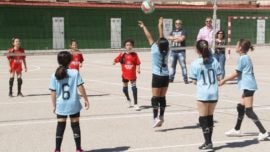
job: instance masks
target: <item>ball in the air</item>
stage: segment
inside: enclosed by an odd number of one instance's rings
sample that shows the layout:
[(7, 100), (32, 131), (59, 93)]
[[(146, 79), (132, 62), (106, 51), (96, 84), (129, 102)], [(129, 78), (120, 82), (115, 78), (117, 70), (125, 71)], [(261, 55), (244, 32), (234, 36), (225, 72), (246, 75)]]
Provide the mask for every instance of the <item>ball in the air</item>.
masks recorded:
[(154, 12), (155, 8), (153, 0), (144, 0), (141, 5), (141, 7), (142, 11), (146, 14), (150, 14)]

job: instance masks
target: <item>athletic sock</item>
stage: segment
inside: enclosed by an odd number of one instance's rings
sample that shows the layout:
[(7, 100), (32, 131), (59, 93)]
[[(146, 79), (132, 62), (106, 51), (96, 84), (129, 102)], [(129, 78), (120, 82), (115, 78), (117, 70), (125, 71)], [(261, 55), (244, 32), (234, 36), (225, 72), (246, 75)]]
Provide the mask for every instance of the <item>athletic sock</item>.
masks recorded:
[(56, 134), (56, 150), (59, 150), (60, 151), (63, 138), (64, 130), (65, 132), (66, 122), (59, 122), (57, 123)]
[(128, 100), (130, 101), (130, 99), (128, 91), (128, 87), (123, 87), (123, 92), (127, 99)]
[(73, 129), (74, 138), (76, 146), (76, 147), (79, 151), (81, 148), (81, 134), (80, 129), (79, 122), (73, 122), (72, 124), (71, 122), (72, 131)]
[(137, 89), (136, 85), (133, 85), (132, 88), (133, 95), (134, 101), (135, 106), (137, 103), (137, 95), (138, 97), (137, 93)]

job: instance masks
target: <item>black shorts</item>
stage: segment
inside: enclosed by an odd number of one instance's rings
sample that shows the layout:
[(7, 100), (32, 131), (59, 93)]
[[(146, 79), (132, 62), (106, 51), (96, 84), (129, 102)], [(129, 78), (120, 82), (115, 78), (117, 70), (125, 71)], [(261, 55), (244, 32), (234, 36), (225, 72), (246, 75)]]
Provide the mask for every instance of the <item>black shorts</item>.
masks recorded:
[(169, 85), (169, 76), (160, 76), (153, 74), (152, 77), (152, 88), (159, 88), (168, 87)]
[(242, 96), (243, 97), (252, 97), (254, 95), (255, 91), (253, 90), (248, 90), (244, 89)]
[(122, 82), (125, 83), (129, 82), (130, 81), (136, 81), (136, 78), (135, 80), (131, 80), (125, 79), (122, 75)]
[[(81, 117), (80, 116), (80, 112), (78, 112), (78, 113), (70, 115), (69, 116), (71, 118)], [(68, 116), (69, 115), (58, 115), (57, 113), (57, 117), (58, 119), (61, 118), (67, 118)]]
[(206, 103), (217, 103), (219, 101), (217, 100), (198, 100), (199, 102)]

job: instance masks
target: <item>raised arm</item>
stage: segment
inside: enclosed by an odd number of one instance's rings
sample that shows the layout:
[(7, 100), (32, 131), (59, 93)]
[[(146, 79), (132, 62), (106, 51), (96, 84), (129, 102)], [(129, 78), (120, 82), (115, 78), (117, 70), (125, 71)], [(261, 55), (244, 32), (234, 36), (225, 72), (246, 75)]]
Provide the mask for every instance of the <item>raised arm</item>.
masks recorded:
[(163, 29), (163, 17), (160, 17), (159, 20), (158, 26), (159, 38), (164, 38)]
[(148, 41), (149, 45), (152, 45), (154, 42), (153, 38), (151, 34), (148, 30), (147, 28), (142, 21), (138, 21), (139, 28), (140, 26), (143, 30), (146, 37)]

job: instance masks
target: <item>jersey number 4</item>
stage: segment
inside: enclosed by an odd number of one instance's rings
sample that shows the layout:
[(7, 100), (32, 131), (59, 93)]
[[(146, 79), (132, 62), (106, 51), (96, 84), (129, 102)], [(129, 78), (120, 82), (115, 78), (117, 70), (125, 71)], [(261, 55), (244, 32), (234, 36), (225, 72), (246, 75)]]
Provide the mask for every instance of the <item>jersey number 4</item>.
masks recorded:
[(62, 90), (63, 94), (62, 92), (62, 97), (64, 100), (68, 100), (70, 98), (70, 94), (69, 90), (70, 86), (67, 84), (63, 84), (62, 86)]
[[(206, 81), (206, 76), (208, 79), (208, 81), (210, 84), (211, 85), (216, 83), (215, 75), (216, 75), (214, 70), (212, 69), (208, 69), (206, 70), (202, 70), (201, 73), (203, 80), (203, 85), (208, 85), (208, 83)], [(205, 72), (206, 71), (208, 72)]]

